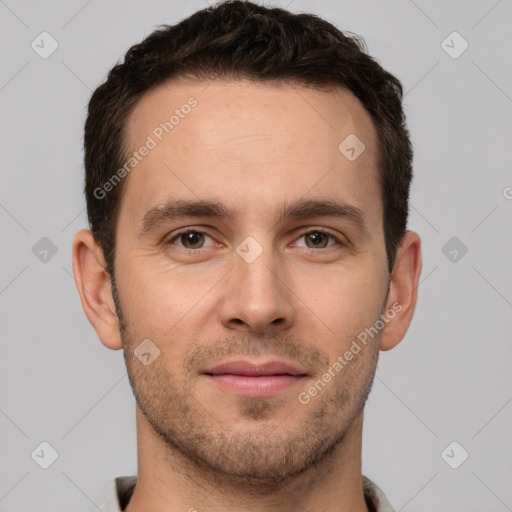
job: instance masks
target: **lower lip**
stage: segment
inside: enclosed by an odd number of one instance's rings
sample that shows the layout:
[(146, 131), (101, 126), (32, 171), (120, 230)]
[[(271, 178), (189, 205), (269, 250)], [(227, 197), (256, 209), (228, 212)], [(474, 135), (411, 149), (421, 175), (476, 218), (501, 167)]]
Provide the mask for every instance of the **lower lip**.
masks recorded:
[(246, 397), (267, 397), (272, 396), (301, 382), (305, 379), (305, 376), (279, 375), (252, 376), (232, 374), (218, 374), (214, 375), (206, 375), (220, 387), (228, 391), (233, 392)]

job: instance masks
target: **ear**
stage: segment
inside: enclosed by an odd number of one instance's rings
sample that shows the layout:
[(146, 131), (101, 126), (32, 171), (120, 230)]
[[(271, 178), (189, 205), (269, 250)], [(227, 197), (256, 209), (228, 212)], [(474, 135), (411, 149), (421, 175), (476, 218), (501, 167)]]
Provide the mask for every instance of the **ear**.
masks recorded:
[(392, 349), (403, 339), (410, 325), (415, 309), (417, 298), (417, 290), (422, 266), (421, 247), (421, 240), (417, 233), (411, 231), (407, 231), (399, 248), (393, 269), (390, 278), (390, 285), (386, 308), (387, 313), (394, 311), (395, 315), (385, 325), (380, 342), (380, 350), (385, 351)]
[(101, 248), (94, 238), (90, 230), (81, 230), (76, 235), (73, 242), (72, 254), (74, 278), (85, 314), (96, 331), (102, 343), (107, 347), (113, 350), (122, 349), (122, 344), (117, 316), (110, 286), (110, 276), (105, 270), (106, 262)]

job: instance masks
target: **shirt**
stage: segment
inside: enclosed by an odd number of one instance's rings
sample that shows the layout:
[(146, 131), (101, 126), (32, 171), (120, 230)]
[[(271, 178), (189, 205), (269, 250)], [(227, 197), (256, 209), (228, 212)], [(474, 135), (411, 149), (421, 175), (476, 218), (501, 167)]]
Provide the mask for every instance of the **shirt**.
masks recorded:
[[(100, 507), (101, 512), (122, 512), (128, 504), (132, 496), (136, 484), (137, 476), (116, 477), (112, 482), (105, 501)], [(363, 487), (364, 495), (369, 512), (395, 512), (387, 499), (381, 489), (368, 478), (363, 475)]]

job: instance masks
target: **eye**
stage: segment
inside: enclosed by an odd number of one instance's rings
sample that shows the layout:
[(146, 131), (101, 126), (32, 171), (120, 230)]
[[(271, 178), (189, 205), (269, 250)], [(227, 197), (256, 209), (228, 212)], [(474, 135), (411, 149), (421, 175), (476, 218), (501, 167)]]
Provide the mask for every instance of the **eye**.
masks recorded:
[(194, 230), (187, 230), (179, 233), (168, 241), (168, 244), (172, 244), (174, 243), (179, 247), (186, 249), (199, 249), (204, 248), (205, 238), (208, 238), (213, 241), (213, 239), (208, 235), (200, 231)]
[[(343, 245), (339, 239), (332, 234), (328, 232), (320, 230), (311, 230), (300, 235), (299, 239), (304, 238), (306, 243), (305, 247), (313, 249), (322, 249), (334, 245), (338, 244)], [(329, 239), (333, 240), (335, 244), (328, 245)]]
[[(220, 246), (221, 245), (214, 241), (212, 237), (203, 232), (198, 230), (189, 229), (178, 233), (167, 242), (167, 244), (174, 244), (183, 249), (198, 250), (209, 246), (204, 244), (208, 238), (214, 243), (210, 245)], [(301, 234), (298, 239), (305, 238), (305, 245), (296, 244), (310, 249), (324, 249), (337, 244), (344, 245), (339, 239), (329, 232), (315, 229)], [(332, 241), (331, 245), (328, 241)]]

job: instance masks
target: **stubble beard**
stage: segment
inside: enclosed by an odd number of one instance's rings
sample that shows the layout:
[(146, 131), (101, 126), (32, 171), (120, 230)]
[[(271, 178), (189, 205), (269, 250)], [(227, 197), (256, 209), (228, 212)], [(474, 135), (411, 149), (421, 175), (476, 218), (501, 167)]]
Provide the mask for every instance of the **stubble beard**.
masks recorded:
[[(277, 398), (240, 398), (239, 415), (246, 420), (252, 420), (254, 428), (238, 431), (221, 422), (196, 399), (193, 393), (196, 380), (192, 374), (181, 383), (166, 367), (163, 353), (147, 368), (133, 355), (139, 339), (128, 327), (120, 305), (114, 279), (112, 291), (118, 317), (129, 381), (139, 408), (166, 448), (170, 464), (181, 464), (181, 470), (186, 472), (193, 478), (199, 475), (213, 484), (236, 487), (243, 486), (253, 492), (269, 493), (331, 459), (344, 440), (355, 419), (360, 416), (372, 387), (378, 356), (378, 340), (374, 340), (375, 346), (364, 347), (372, 353), (353, 361), (338, 375), (308, 404), (297, 403), (296, 409), (285, 420), (289, 427), (273, 422), (279, 403)], [(289, 343), (276, 345), (276, 338), (254, 341), (248, 336), (223, 344), (224, 349), (231, 353), (258, 355), (266, 347), (290, 347)], [(323, 358), (313, 350), (309, 356), (318, 363)]]

